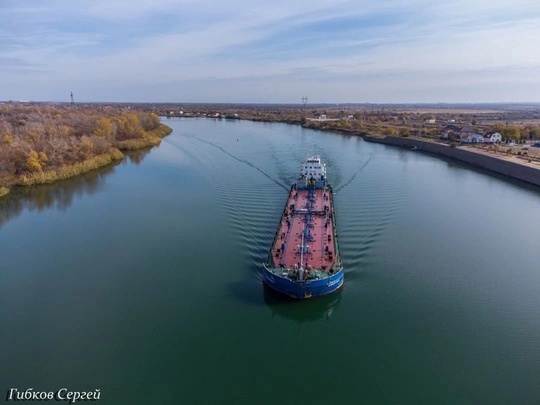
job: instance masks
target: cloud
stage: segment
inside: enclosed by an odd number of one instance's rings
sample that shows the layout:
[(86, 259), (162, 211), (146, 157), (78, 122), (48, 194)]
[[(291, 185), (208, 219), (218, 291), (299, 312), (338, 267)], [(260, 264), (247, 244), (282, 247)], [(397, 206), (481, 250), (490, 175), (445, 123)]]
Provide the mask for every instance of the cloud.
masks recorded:
[[(490, 85), (489, 94), (498, 89), (494, 97), (502, 101), (520, 96), (518, 91), (512, 92), (511, 84), (496, 86), (497, 82), (516, 83), (516, 90), (524, 81), (539, 94), (538, 80), (530, 73), (540, 68), (540, 56), (534, 46), (540, 39), (540, 3), (531, 0), (501, 1), (470, 1), (455, 0), (446, 2), (389, 0), (384, 2), (333, 0), (259, 2), (244, 0), (226, 2), (157, 0), (96, 2), (87, 0), (76, 2), (57, 0), (44, 4), (38, 1), (8, 2), (0, 6), (0, 65), (3, 69), (0, 86), (10, 90), (8, 98), (20, 98), (16, 93), (22, 89), (33, 98), (48, 98), (46, 82), (51, 82), (50, 95), (56, 94), (51, 84), (80, 88), (81, 93), (93, 94), (92, 99), (113, 100), (122, 97), (132, 97), (142, 101), (146, 95), (162, 101), (188, 100), (182, 96), (197, 97), (199, 101), (229, 101), (235, 94), (240, 102), (262, 101), (268, 98), (268, 86), (256, 83), (260, 81), (283, 87), (283, 99), (294, 96), (288, 89), (302, 90), (302, 94), (316, 93), (334, 102), (346, 97), (348, 102), (355, 101), (352, 89), (363, 89), (363, 98), (405, 96), (410, 92), (409, 101), (445, 100), (445, 94), (455, 94), (444, 83), (451, 83), (459, 89), (464, 101), (471, 100)], [(24, 71), (24, 83), (18, 70)], [(162, 100), (165, 92), (170, 100)], [(482, 71), (490, 80), (483, 80)]]

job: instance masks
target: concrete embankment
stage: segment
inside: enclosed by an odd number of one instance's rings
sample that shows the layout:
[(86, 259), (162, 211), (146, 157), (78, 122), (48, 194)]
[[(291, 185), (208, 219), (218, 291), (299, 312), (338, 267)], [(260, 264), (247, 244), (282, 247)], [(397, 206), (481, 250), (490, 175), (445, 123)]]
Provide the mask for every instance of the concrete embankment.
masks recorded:
[(482, 168), (532, 184), (540, 187), (540, 169), (524, 163), (517, 162), (483, 153), (473, 151), (458, 147), (451, 147), (447, 145), (410, 138), (404, 138), (387, 136), (385, 137), (363, 136), (365, 141), (408, 148), (416, 148), (420, 151), (426, 152), (446, 157), (470, 164), (476, 167)]

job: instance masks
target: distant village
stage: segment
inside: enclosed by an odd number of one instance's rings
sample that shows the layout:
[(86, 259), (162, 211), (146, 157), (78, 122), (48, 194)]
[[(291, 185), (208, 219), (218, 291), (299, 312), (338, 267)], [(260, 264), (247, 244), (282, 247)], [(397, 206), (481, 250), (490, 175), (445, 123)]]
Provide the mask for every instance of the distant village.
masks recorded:
[[(401, 104), (348, 104), (338, 105), (322, 104), (318, 105), (286, 104), (216, 104), (164, 103), (84, 103), (74, 104), (72, 99), (71, 107), (122, 108), (152, 112), (167, 118), (202, 118), (290, 123), (317, 130), (326, 130), (355, 135), (372, 135), (428, 138), (435, 141), (462, 144), (527, 144), (540, 147), (540, 104), (425, 104), (419, 105)], [(30, 105), (39, 103), (24, 102)]]
[[(497, 109), (492, 105), (481, 108), (474, 106), (447, 106), (443, 109), (408, 106), (389, 107), (385, 106), (357, 107), (335, 107), (326, 105), (308, 108), (283, 105), (186, 105), (180, 108), (171, 105), (160, 110), (159, 114), (170, 118), (179, 117), (204, 117), (216, 119), (242, 119), (271, 122), (283, 122), (302, 125), (307, 128), (336, 131), (353, 135), (361, 135), (370, 134), (374, 135), (422, 137), (444, 142), (464, 144), (534, 144), (540, 146), (540, 105), (509, 106)], [(160, 107), (152, 106), (154, 110)]]

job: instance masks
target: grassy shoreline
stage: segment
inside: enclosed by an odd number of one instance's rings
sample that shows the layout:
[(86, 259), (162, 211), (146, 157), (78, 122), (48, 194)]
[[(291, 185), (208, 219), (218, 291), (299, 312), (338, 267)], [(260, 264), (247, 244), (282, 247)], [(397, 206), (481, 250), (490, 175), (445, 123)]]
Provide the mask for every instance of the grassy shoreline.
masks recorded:
[(121, 160), (124, 156), (120, 150), (115, 149), (109, 153), (98, 155), (89, 159), (67, 166), (63, 166), (60, 168), (36, 173), (28, 175), (24, 175), (15, 180), (13, 186), (29, 186), (50, 183), (79, 175), (105, 166), (117, 160)]
[(118, 141), (117, 144), (118, 149), (126, 151), (142, 149), (158, 145), (161, 141), (161, 139), (168, 135), (172, 132), (172, 128), (171, 128), (164, 124), (160, 124), (158, 127), (150, 131), (145, 132), (142, 138), (138, 138), (121, 141)]
[(24, 174), (13, 179), (8, 184), (0, 186), (0, 199), (10, 193), (10, 188), (20, 186), (30, 186), (55, 182), (77, 176), (106, 166), (116, 161), (122, 160), (125, 156), (121, 151), (131, 151), (155, 146), (159, 144), (162, 138), (168, 135), (172, 132), (172, 128), (164, 124), (160, 124), (158, 127), (150, 131), (146, 131), (141, 138), (131, 139), (117, 142), (117, 147), (112, 149), (109, 153), (101, 154), (85, 160), (71, 165), (66, 165), (56, 169), (42, 171), (30, 174)]

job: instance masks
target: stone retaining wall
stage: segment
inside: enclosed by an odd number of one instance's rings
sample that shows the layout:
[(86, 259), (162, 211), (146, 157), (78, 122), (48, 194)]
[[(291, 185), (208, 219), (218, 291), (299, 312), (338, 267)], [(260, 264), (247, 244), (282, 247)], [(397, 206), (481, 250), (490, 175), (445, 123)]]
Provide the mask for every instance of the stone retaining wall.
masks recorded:
[(384, 137), (364, 136), (364, 141), (373, 142), (408, 148), (416, 147), (420, 151), (426, 152), (450, 158), (501, 174), (506, 175), (525, 182), (540, 186), (540, 169), (505, 160), (460, 148), (452, 147), (446, 145), (409, 138), (394, 137), (388, 136)]

